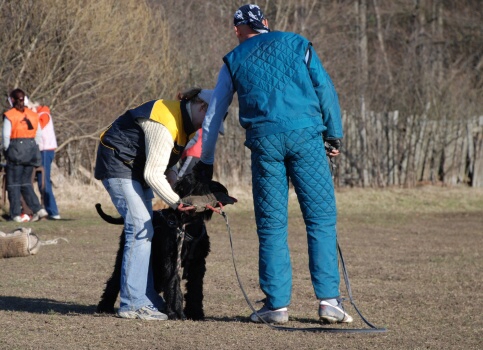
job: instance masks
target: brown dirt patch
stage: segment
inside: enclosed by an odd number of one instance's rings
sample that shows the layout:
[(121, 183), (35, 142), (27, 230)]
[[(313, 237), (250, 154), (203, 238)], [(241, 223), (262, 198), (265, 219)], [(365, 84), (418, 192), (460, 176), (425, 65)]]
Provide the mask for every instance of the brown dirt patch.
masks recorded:
[[(69, 212), (63, 213), (65, 220), (57, 222), (44, 221), (31, 225), (43, 240), (64, 236), (70, 242), (42, 247), (36, 256), (0, 260), (0, 349), (11, 349), (290, 349), (477, 349), (483, 346), (481, 339), (483, 322), (482, 265), (483, 208), (480, 191), (461, 211), (450, 204), (445, 206), (441, 203), (453, 201), (454, 197), (436, 193), (393, 192), (393, 197), (385, 192), (356, 191), (340, 193), (339, 239), (347, 265), (356, 304), (368, 320), (389, 330), (383, 334), (337, 334), (275, 331), (265, 326), (247, 322), (250, 311), (238, 286), (233, 267), (228, 237), (222, 217), (214, 217), (208, 228), (212, 244), (212, 252), (208, 259), (208, 270), (205, 282), (205, 311), (208, 319), (203, 322), (182, 321), (144, 322), (95, 314), (95, 308), (113, 264), (120, 228), (102, 222), (91, 207), (80, 216)], [(296, 202), (292, 199), (290, 210), (290, 243), (294, 274), (293, 294), (288, 327), (318, 327), (316, 313), (317, 307), (310, 282), (304, 226)], [(248, 199), (227, 210), (232, 231), (237, 266), (247, 293), (252, 302), (263, 298), (258, 286), (257, 263), (257, 241), (252, 211)], [(346, 302), (355, 320), (353, 327), (366, 327)], [(406, 200), (410, 203), (427, 201), (426, 208), (405, 206)], [(7, 231), (16, 226), (11, 223), (2, 223), (1, 230)], [(464, 190), (459, 196), (467, 200), (469, 193)], [(402, 203), (394, 202), (394, 196), (402, 197)], [(367, 204), (350, 207), (356, 201)], [(343, 296), (347, 295), (342, 284)]]

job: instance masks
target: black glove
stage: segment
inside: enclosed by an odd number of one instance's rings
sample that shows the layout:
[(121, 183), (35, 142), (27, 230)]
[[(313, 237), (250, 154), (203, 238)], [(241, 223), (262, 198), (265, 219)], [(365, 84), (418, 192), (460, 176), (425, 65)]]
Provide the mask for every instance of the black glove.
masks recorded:
[(326, 152), (329, 153), (333, 151), (334, 150), (340, 150), (342, 146), (341, 141), (341, 139), (327, 139), (323, 141), (326, 149)]
[(208, 209), (209, 206), (214, 207), (218, 204), (218, 200), (216, 198), (213, 194), (206, 194), (208, 195), (194, 196), (188, 196), (181, 199), (181, 203), (185, 205), (185, 206), (194, 207), (192, 210), (194, 209), (195, 212), (202, 212)]
[(207, 183), (208, 183), (212, 180), (213, 176), (213, 165), (202, 163), (204, 162), (200, 161), (193, 167), (192, 171), (196, 180), (200, 182)]

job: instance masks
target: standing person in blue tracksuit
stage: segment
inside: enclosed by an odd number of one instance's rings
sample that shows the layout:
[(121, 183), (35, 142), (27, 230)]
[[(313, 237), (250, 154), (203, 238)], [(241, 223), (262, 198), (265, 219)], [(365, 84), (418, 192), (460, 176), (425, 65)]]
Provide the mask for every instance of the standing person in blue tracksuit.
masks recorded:
[(300, 35), (287, 32), (270, 32), (267, 21), (258, 6), (250, 4), (239, 7), (234, 16), (235, 33), (240, 44), (225, 56), (203, 125), (203, 136), (201, 161), (193, 168), (199, 180), (206, 181), (212, 178), (215, 147), (218, 131), (235, 92), (238, 94), (240, 123), (246, 130), (246, 145), (251, 151), (253, 195), (259, 245), (259, 284), (266, 297), (264, 306), (250, 317), (253, 322), (261, 322), (260, 318), (271, 323), (284, 323), (288, 321), (288, 308), (291, 299), (292, 273), (288, 243), (288, 177), (292, 181), (302, 210), (308, 237), (309, 267), (313, 286), (318, 303), (319, 319), (324, 323), (352, 323), (352, 317), (343, 310), (340, 300), (336, 228), (337, 214), (333, 184), (324, 146), (324, 141), (330, 145), (327, 155), (332, 158), (339, 154), (340, 141), (343, 136), (340, 108), (337, 94), (330, 78), (309, 41)]

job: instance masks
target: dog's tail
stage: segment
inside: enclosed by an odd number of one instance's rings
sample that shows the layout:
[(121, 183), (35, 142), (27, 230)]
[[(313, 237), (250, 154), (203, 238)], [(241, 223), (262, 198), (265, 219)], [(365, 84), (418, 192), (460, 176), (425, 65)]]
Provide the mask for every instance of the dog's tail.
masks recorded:
[(123, 225), (124, 223), (124, 219), (121, 217), (115, 218), (107, 214), (102, 210), (101, 205), (102, 204), (99, 203), (95, 204), (95, 207), (97, 211), (97, 212), (102, 219), (107, 222), (111, 224), (118, 225)]

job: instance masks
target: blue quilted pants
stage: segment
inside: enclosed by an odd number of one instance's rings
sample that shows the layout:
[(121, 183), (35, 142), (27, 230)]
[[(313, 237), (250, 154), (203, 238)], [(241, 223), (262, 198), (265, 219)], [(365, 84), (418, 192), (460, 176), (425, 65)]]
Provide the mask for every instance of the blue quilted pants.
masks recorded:
[(292, 272), (288, 242), (288, 202), (289, 176), (296, 192), (306, 227), (308, 242), (309, 267), (315, 294), (318, 299), (338, 298), (340, 281), (336, 243), (336, 208), (333, 184), (321, 134), (314, 128), (306, 128), (247, 140), (245, 144), (251, 150), (253, 195), (259, 245), (259, 284), (267, 298), (266, 305), (272, 310), (290, 305), (292, 284)]

